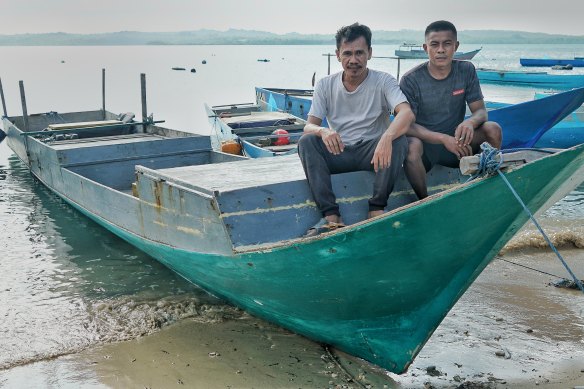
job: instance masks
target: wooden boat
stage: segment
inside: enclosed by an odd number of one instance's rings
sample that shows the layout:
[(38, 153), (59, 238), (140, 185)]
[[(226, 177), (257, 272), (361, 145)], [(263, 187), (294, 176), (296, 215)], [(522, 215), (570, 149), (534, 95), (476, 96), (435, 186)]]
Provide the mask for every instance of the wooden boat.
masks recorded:
[(573, 67), (584, 67), (584, 58), (578, 57), (565, 59), (543, 58), (520, 58), (520, 65), (528, 67), (551, 67), (557, 65), (563, 66), (570, 65)]
[[(212, 150), (210, 138), (161, 127), (144, 115), (141, 123), (99, 123), (118, 118), (115, 114), (102, 110), (80, 112), (3, 117), (9, 145), (37, 179), (74, 208), (118, 236), (147, 253), (188, 280), (258, 316), (317, 341), (331, 345), (397, 373), (404, 372), (454, 304), (510, 238), (529, 219), (501, 178), (484, 178), (465, 183), (457, 170), (438, 168), (430, 177), (431, 196), (423, 201), (411, 203), (413, 195), (402, 176), (390, 198), (387, 214), (364, 221), (373, 174), (367, 171), (333, 175), (333, 182), (347, 227), (311, 238), (302, 238), (303, 233), (320, 218), (312, 199), (297, 155), (252, 160)], [(553, 154), (529, 153), (532, 161), (505, 174), (532, 213), (544, 210), (581, 183), (584, 172), (584, 145)], [(59, 141), (55, 136), (78, 134)], [(57, 130), (44, 130), (57, 123)]]
[(239, 143), (243, 155), (252, 158), (272, 157), (296, 153), (298, 139), (302, 134), (306, 121), (289, 113), (274, 111), (261, 110), (257, 104), (247, 103), (208, 107), (210, 106), (204, 105), (212, 127), (213, 145), (215, 149), (225, 151), (234, 141)]
[(261, 110), (268, 111), (283, 111), (292, 114), (305, 120), (307, 120), (307, 115), (310, 109), (312, 103), (313, 89), (296, 89), (274, 88), (269, 88), (255, 87), (256, 101)]
[[(540, 148), (567, 148), (584, 143), (584, 106), (580, 106), (548, 130), (544, 132), (541, 136), (533, 145), (533, 147)], [(485, 105), (489, 111), (501, 108), (513, 105), (508, 103), (488, 101)], [(533, 98), (539, 99), (548, 97), (559, 92), (545, 91), (547, 92), (536, 92)]]
[[(394, 52), (396, 57), (403, 59), (428, 59), (428, 55), (424, 50), (422, 45), (409, 43), (404, 43)], [(456, 52), (453, 59), (464, 60), (469, 60), (473, 59), (475, 55), (481, 51), (482, 47), (481, 48), (474, 50), (466, 52)]]
[[(496, 110), (489, 111), (489, 119), (499, 122), (503, 129), (503, 149), (527, 147), (541, 147), (545, 144), (554, 145), (568, 145), (572, 146), (580, 143), (581, 136), (577, 130), (572, 131), (567, 127), (560, 127), (548, 134), (547, 132), (584, 103), (584, 87), (548, 96), (540, 100), (536, 100), (514, 105), (499, 104)], [(291, 90), (275, 88), (262, 88), (256, 87), (256, 94), (257, 104), (263, 109), (271, 110), (277, 109), (301, 115), (305, 120), (310, 109), (312, 90)], [(559, 138), (555, 141), (555, 137)]]
[(478, 68), (477, 72), (480, 82), (485, 83), (492, 83), (509, 85), (514, 86), (525, 86), (545, 88), (564, 89), (576, 88), (584, 86), (584, 74), (552, 74), (545, 72), (532, 72), (505, 70)]

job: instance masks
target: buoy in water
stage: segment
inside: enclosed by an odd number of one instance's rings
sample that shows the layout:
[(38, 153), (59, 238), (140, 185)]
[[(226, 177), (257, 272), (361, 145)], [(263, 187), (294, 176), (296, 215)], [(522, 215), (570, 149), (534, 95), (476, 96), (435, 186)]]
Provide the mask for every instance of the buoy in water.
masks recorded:
[(280, 135), (280, 136), (273, 140), (272, 144), (278, 146), (288, 145), (290, 142), (290, 138), (287, 136), (281, 136), (290, 134), (285, 130), (283, 129), (277, 129), (272, 132), (272, 135)]
[(202, 60), (202, 64), (206, 64), (208, 62), (206, 60)]

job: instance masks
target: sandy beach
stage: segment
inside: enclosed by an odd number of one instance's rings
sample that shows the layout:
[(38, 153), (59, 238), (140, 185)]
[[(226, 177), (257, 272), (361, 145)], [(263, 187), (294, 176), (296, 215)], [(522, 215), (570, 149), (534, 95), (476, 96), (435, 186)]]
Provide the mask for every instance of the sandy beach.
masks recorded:
[[(522, 268), (516, 264), (533, 267), (552, 274), (563, 275), (566, 271), (550, 250), (538, 250), (531, 248), (517, 248), (492, 262), (448, 315), (415, 360), (406, 374), (399, 375), (388, 373), (365, 362), (336, 350), (328, 350), (321, 345), (236, 310), (236, 314), (219, 317), (215, 322), (186, 319), (163, 328), (157, 333), (130, 341), (113, 343), (87, 349), (81, 352), (13, 368), (0, 373), (0, 386), (7, 388), (35, 387), (194, 388), (404, 388), (434, 387), (439, 388), (572, 388), (584, 385), (584, 298), (581, 291), (555, 287), (549, 284), (558, 278)], [(584, 250), (569, 244), (563, 249), (563, 256), (573, 269), (583, 269)]]

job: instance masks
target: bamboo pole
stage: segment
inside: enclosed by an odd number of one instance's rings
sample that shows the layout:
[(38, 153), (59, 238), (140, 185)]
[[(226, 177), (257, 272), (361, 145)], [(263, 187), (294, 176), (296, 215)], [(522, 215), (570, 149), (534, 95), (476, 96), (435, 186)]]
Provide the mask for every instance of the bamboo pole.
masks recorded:
[(3, 89), (1, 78), (0, 79), (0, 96), (2, 103), (4, 116), (8, 117), (7, 112), (7, 110), (5, 102), (5, 98), (4, 94)]
[(102, 68), (102, 108), (103, 120), (107, 119), (106, 118), (106, 110), (105, 95), (106, 91), (105, 82), (105, 68)]
[[(140, 77), (141, 77), (141, 93), (142, 115), (142, 122), (147, 122), (148, 118), (147, 110), (146, 91), (146, 76), (143, 72)], [(142, 125), (143, 132), (146, 132), (146, 125)]]
[(22, 79), (21, 81), (20, 79), (19, 83), (21, 99), (23, 118), (25, 131), (29, 131), (28, 115), (27, 113), (26, 100), (24, 86)]

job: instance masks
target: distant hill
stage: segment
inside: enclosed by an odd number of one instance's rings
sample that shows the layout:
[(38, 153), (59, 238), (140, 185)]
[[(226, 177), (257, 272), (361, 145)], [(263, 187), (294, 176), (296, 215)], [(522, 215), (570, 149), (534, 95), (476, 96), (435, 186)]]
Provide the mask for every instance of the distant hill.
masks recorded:
[[(193, 45), (319, 45), (334, 44), (334, 31), (330, 34), (304, 34), (296, 33), (278, 34), (261, 31), (230, 29), (226, 31), (209, 30), (204, 29), (195, 31), (171, 32), (146, 32), (124, 31), (111, 33), (87, 34), (54, 33), (34, 34), (0, 35), (0, 46), (11, 46), (34, 45), (46, 46), (55, 45)], [(514, 31), (488, 30), (467, 30), (459, 32), (459, 40), (465, 44), (502, 44), (506, 43), (521, 44), (584, 44), (584, 36), (575, 36)], [(413, 43), (422, 41), (423, 32), (414, 30), (402, 30), (398, 31), (373, 31), (373, 44), (399, 44), (405, 42)]]

